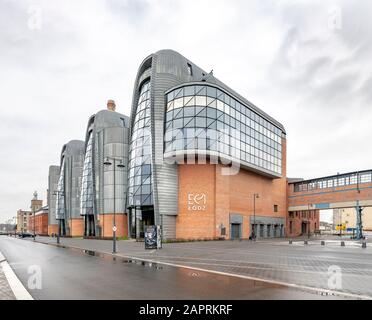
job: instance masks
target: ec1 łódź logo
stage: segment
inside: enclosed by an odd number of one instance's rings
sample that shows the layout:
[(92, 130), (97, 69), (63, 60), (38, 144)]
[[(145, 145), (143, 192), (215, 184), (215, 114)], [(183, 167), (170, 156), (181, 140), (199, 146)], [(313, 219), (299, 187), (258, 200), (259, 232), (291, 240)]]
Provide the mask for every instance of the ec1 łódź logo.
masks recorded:
[(205, 211), (206, 209), (206, 194), (202, 193), (189, 193), (188, 196), (188, 210), (191, 211)]

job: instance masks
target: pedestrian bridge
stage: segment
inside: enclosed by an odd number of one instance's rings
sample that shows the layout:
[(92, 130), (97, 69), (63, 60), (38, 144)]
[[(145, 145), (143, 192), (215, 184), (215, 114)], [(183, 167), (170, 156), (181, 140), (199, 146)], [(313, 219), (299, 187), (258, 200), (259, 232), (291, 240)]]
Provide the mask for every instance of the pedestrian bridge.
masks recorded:
[(290, 181), (288, 184), (288, 211), (299, 211), (343, 208), (372, 206), (372, 168), (371, 170), (359, 171), (331, 176), (307, 180)]

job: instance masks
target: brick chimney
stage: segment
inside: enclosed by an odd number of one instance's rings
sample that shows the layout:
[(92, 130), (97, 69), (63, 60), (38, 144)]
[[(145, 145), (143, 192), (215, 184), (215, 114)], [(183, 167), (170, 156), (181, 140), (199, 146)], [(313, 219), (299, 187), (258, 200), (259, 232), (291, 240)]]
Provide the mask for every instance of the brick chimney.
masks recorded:
[(115, 111), (116, 109), (115, 101), (113, 100), (108, 100), (107, 105), (107, 109), (111, 111)]

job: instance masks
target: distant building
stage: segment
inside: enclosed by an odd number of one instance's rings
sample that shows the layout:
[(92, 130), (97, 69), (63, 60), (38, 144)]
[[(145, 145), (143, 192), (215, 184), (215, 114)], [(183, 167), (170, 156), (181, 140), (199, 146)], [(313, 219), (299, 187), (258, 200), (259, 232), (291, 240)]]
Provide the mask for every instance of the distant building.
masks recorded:
[(57, 184), (56, 213), (56, 219), (59, 220), (61, 231), (61, 235), (76, 236), (82, 236), (84, 232), (83, 220), (80, 213), (80, 197), (82, 173), (84, 157), (84, 141), (76, 140), (72, 140), (63, 146), (61, 154), (59, 179)]
[(48, 215), (49, 209), (48, 211), (48, 206), (43, 206), (33, 214), (30, 217), (30, 226), (32, 229), (28, 231), (32, 233), (36, 232), (35, 233), (36, 235), (47, 236), (48, 234)]
[(289, 237), (293, 237), (311, 234), (313, 234), (315, 230), (319, 230), (320, 225), (319, 216), (319, 210), (309, 210), (305, 211), (297, 211), (288, 213), (288, 233), (287, 233)]
[(32, 214), (32, 212), (31, 211), (27, 211), (20, 209), (17, 212), (17, 227), (16, 231), (19, 233), (26, 232), (29, 230), (29, 219)]
[[(334, 209), (333, 212), (333, 228), (336, 229), (337, 225), (341, 224), (346, 226), (346, 228), (355, 228), (356, 226), (356, 212), (355, 208), (345, 208), (343, 209)], [(362, 212), (362, 220), (363, 230), (368, 231), (372, 231), (372, 207), (365, 207)]]
[(319, 230), (326, 231), (332, 231), (333, 229), (333, 223), (326, 222), (324, 221), (320, 221), (320, 225)]

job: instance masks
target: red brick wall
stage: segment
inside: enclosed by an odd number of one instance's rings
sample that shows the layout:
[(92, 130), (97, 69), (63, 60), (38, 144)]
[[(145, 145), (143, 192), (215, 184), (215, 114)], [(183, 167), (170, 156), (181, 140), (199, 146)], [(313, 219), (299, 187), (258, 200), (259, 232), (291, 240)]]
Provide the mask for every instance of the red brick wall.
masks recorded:
[[(300, 211), (292, 212), (288, 214), (287, 225), (287, 237), (295, 237), (303, 235), (307, 235), (308, 233), (313, 234), (315, 230), (319, 230), (320, 216), (319, 210), (310, 210), (308, 211)], [(302, 223), (304, 222), (309, 224), (306, 228), (305, 234), (302, 234)], [(290, 226), (291, 221), (292, 223), (292, 231), (291, 233)]]
[[(242, 169), (235, 175), (221, 175), (222, 165), (206, 164), (189, 164), (179, 165), (179, 197), (178, 214), (176, 222), (176, 237), (180, 239), (188, 239), (215, 238), (220, 236), (220, 229), (219, 227), (222, 223), (226, 228), (226, 238), (230, 238), (230, 213), (235, 213), (243, 216), (242, 235), (243, 238), (248, 238), (251, 232), (249, 219), (253, 214), (253, 194), (258, 193), (260, 197), (256, 201), (256, 216), (264, 216), (286, 218), (287, 214), (287, 195), (286, 168), (286, 140), (282, 138), (283, 152), (282, 166), (283, 168), (283, 178), (277, 179), (273, 179)], [(194, 194), (205, 194), (207, 201), (205, 210), (189, 210), (188, 199), (189, 193)], [(278, 205), (278, 212), (274, 212), (274, 205)]]
[(82, 218), (76, 218), (72, 219), (69, 219), (68, 222), (69, 227), (71, 231), (71, 232), (70, 236), (75, 237), (83, 236), (84, 234), (84, 219)]
[(29, 220), (29, 232), (33, 233), (34, 231), (34, 220), (35, 222), (35, 231), (36, 235), (41, 235), (45, 236), (48, 235), (48, 213), (43, 213), (35, 216), (31, 216)]
[[(113, 214), (103, 214), (99, 217), (100, 221), (100, 225), (102, 232), (102, 237), (113, 237)], [(115, 218), (117, 229), (116, 233), (116, 237), (119, 237), (128, 236), (128, 232), (127, 215), (122, 213), (116, 213)]]
[(58, 224), (54, 224), (52, 225), (48, 225), (48, 235), (51, 236), (52, 234), (56, 234), (54, 235), (58, 234)]

